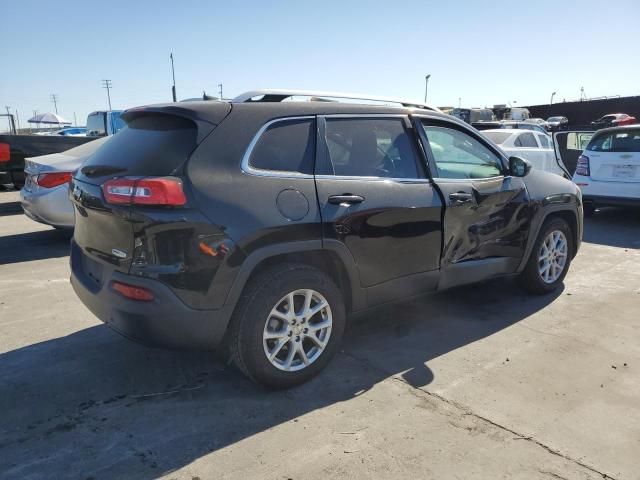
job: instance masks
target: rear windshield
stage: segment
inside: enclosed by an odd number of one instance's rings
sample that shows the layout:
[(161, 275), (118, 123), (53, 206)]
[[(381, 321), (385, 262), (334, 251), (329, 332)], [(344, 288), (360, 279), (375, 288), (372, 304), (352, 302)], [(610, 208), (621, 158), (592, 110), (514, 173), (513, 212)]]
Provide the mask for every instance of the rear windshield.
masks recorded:
[(628, 130), (604, 133), (594, 136), (587, 148), (588, 151), (603, 152), (640, 152), (640, 129), (634, 129), (632, 130)]
[(87, 128), (87, 136), (105, 136), (106, 132), (105, 117), (104, 112), (99, 112), (88, 116), (87, 121), (86, 130)]
[(513, 133), (507, 132), (486, 132), (486, 131), (482, 133), (495, 143), (499, 145), (504, 143), (512, 134)]
[(83, 164), (77, 177), (82, 180), (94, 183), (104, 177), (123, 176), (162, 176), (171, 174), (186, 161), (196, 145), (197, 130), (195, 124), (188, 120), (171, 115), (159, 114), (148, 114), (134, 118), (118, 133)]

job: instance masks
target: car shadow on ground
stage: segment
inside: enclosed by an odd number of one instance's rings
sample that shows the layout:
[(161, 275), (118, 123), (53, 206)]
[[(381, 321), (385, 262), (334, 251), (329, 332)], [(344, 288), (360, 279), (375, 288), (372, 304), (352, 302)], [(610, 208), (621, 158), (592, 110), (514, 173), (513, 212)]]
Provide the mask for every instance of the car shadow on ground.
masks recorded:
[(0, 236), (0, 265), (52, 258), (56, 258), (68, 256), (70, 251), (70, 240), (73, 234), (72, 230), (59, 230), (51, 228), (51, 229), (37, 231), (4, 236)]
[(0, 477), (5, 478), (155, 478), (189, 464), (199, 458), (286, 422), (299, 422), (295, 428), (304, 428), (304, 414), (354, 398), (391, 376), (398, 375), (415, 387), (427, 386), (439, 372), (429, 369), (430, 360), (507, 328), (551, 303), (561, 293), (538, 297), (525, 295), (508, 278), (419, 298), (365, 312), (352, 319), (344, 341), (344, 348), (319, 377), (295, 389), (277, 392), (265, 391), (246, 380), (233, 368), (214, 360), (211, 353), (174, 352), (148, 348), (126, 340), (104, 326), (91, 327), (69, 335), (0, 354)]
[[(605, 245), (624, 248), (640, 248), (640, 208), (599, 208), (593, 217), (584, 218), (584, 229), (583, 242)], [(615, 232), (614, 236), (611, 232)]]

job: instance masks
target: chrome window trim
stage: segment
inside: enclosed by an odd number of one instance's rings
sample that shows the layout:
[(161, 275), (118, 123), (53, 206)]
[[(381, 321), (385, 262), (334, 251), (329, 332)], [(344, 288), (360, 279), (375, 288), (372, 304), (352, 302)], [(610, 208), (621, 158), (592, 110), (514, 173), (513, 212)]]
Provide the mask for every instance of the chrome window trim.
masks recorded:
[(367, 176), (325, 175), (316, 175), (315, 178), (322, 180), (353, 180), (382, 181), (386, 181), (400, 183), (425, 183), (429, 184), (432, 183), (430, 179), (426, 178), (403, 178), (387, 177), (371, 176)]
[(301, 120), (313, 120), (317, 117), (311, 115), (302, 116), (282, 117), (270, 120), (261, 127), (250, 142), (243, 156), (241, 163), (241, 168), (244, 173), (259, 176), (284, 178), (309, 179), (313, 179), (315, 175), (300, 172), (284, 170), (276, 170), (262, 169), (251, 166), (249, 162), (252, 153), (257, 143), (261, 137), (269, 127), (276, 123), (283, 122)]
[(471, 182), (494, 181), (498, 179), (504, 179), (509, 177), (502, 174), (501, 175), (492, 177), (470, 178), (458, 178), (438, 177), (434, 177), (434, 181), (437, 180), (443, 183), (450, 183)]
[(317, 116), (327, 119), (345, 118), (346, 119), (361, 118), (363, 119), (372, 118), (376, 119), (381, 118), (403, 118), (408, 120), (410, 114), (398, 113), (391, 114), (379, 113), (373, 113), (369, 114), (361, 113), (356, 113), (352, 114), (322, 114)]

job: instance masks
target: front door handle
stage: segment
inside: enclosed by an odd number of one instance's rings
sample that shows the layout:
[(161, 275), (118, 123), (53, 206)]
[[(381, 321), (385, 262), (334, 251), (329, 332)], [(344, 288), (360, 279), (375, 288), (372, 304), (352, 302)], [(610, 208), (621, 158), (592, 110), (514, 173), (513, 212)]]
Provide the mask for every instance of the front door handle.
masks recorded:
[(328, 200), (329, 203), (338, 205), (341, 204), (348, 204), (346, 205), (361, 203), (366, 199), (362, 196), (358, 195), (346, 194), (341, 195), (334, 195), (329, 197)]
[(473, 200), (473, 196), (471, 193), (463, 192), (454, 192), (456, 193), (451, 193), (449, 194), (449, 198), (452, 203), (457, 204), (472, 202)]

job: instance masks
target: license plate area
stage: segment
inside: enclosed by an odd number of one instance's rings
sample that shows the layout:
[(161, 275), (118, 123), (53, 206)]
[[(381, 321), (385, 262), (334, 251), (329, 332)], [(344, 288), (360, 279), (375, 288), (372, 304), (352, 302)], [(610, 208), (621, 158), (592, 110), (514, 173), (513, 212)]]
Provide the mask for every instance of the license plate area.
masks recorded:
[(627, 179), (631, 178), (635, 178), (636, 174), (636, 166), (632, 165), (612, 165), (612, 177), (617, 178)]
[(82, 269), (86, 277), (94, 286), (98, 288), (102, 286), (103, 278), (103, 265), (99, 262), (91, 258), (84, 253), (81, 258), (82, 258)]

